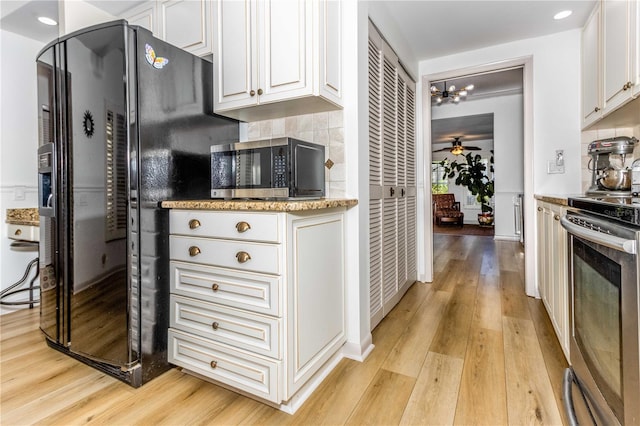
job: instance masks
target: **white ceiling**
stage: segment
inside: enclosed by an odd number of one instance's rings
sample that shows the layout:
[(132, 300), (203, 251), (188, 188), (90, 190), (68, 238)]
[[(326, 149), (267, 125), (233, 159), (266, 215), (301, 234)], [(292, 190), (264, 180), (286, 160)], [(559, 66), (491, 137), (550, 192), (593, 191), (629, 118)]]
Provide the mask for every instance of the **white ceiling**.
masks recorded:
[[(454, 0), (439, 1), (425, 0), (397, 0), (383, 2), (386, 7), (388, 15), (393, 18), (414, 56), (418, 61), (457, 53), (512, 41), (540, 36), (582, 27), (596, 3), (595, 0), (510, 0), (493, 1), (475, 0), (470, 1)], [(557, 12), (569, 9), (574, 13), (564, 20), (557, 21), (552, 18)]]
[[(521, 39), (539, 36), (582, 27), (595, 4), (595, 0), (507, 0), (495, 1), (473, 0), (469, 1), (455, 0), (438, 1), (426, 0), (379, 0), (397, 24), (407, 45), (418, 61)], [(43, 26), (35, 20), (41, 10), (46, 10), (48, 14), (53, 7), (57, 11), (57, 0), (0, 0), (0, 27), (47, 43), (56, 36), (43, 40), (38, 37), (43, 32), (36, 27)], [(87, 2), (115, 16), (143, 2), (139, 0), (134, 1), (114, 0), (91, 0)], [(567, 19), (560, 21), (553, 21), (552, 17), (557, 11), (571, 9), (574, 13)]]

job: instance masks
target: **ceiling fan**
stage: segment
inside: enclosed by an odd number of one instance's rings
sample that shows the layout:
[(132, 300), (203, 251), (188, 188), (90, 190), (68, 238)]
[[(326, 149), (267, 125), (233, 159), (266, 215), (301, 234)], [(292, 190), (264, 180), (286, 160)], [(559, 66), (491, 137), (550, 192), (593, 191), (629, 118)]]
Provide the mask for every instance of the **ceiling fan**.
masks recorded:
[(448, 148), (443, 148), (432, 152), (440, 152), (449, 151), (455, 155), (459, 155), (465, 150), (474, 151), (481, 150), (481, 148), (473, 146), (463, 146), (460, 140), (461, 137), (454, 137), (454, 140), (450, 143), (452, 143), (452, 147)]

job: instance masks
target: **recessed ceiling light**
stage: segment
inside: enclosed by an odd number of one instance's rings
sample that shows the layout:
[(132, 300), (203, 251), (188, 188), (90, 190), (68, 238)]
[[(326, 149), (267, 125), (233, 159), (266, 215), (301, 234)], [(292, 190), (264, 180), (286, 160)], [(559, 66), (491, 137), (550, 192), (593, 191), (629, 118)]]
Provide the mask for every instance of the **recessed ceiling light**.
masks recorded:
[(564, 11), (558, 12), (558, 13), (554, 15), (554, 19), (557, 20), (565, 19), (566, 18), (572, 14), (572, 11), (570, 10), (566, 10)]
[(54, 20), (50, 18), (41, 16), (42, 17), (38, 17), (38, 20), (42, 23), (48, 25), (53, 26), (57, 25), (57, 21)]

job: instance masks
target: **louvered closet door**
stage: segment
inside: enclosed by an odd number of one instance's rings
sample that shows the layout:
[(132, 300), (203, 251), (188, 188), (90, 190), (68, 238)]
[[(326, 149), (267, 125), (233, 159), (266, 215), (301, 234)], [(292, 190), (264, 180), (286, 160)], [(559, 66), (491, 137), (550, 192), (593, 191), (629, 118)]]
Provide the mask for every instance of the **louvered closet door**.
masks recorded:
[(397, 88), (397, 151), (396, 155), (397, 171), (397, 187), (396, 189), (397, 199), (397, 282), (398, 288), (403, 287), (406, 282), (407, 276), (406, 254), (407, 250), (407, 233), (406, 176), (406, 142), (407, 135), (406, 118), (407, 107), (406, 102), (406, 83), (399, 73), (396, 80)]
[(397, 105), (397, 77), (396, 64), (385, 54), (383, 58), (382, 105), (382, 146), (383, 156), (382, 160), (383, 170), (383, 292), (383, 308), (386, 314), (394, 304), (394, 299), (398, 291), (397, 272), (398, 268), (397, 249), (398, 233), (397, 226), (398, 218), (396, 189), (397, 185), (397, 138), (398, 134)]
[(406, 159), (405, 163), (406, 175), (406, 232), (407, 236), (406, 245), (406, 262), (407, 274), (406, 281), (410, 283), (414, 282), (417, 278), (417, 202), (416, 179), (415, 136), (416, 132), (415, 127), (415, 85), (407, 78), (406, 93)]
[(395, 306), (410, 284), (416, 280), (416, 246), (415, 135), (415, 85), (402, 69), (395, 54), (382, 39), (375, 28), (370, 23), (369, 32), (369, 172), (370, 194), (369, 210), (370, 230), (370, 304), (372, 329)]
[(370, 308), (371, 326), (373, 327), (383, 318), (382, 285), (382, 161), (381, 107), (382, 53), (380, 43), (382, 39), (374, 37), (369, 39), (369, 162), (369, 178), (370, 190), (369, 213), (370, 251)]

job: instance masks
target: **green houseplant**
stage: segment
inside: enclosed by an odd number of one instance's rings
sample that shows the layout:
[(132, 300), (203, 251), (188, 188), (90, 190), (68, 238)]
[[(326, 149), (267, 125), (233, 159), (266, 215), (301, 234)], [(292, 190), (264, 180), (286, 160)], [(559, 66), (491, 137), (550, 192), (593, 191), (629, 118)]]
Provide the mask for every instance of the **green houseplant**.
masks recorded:
[(494, 193), (494, 185), (493, 174), (494, 170), (493, 151), (488, 164), (489, 169), (487, 173), (487, 166), (480, 155), (469, 153), (462, 157), (466, 160), (462, 163), (455, 160), (448, 164), (445, 159), (441, 163), (449, 179), (455, 178), (455, 184), (466, 187), (481, 205), (481, 214), (478, 215), (478, 219), (481, 224), (489, 225), (493, 223), (493, 209), (490, 204)]

